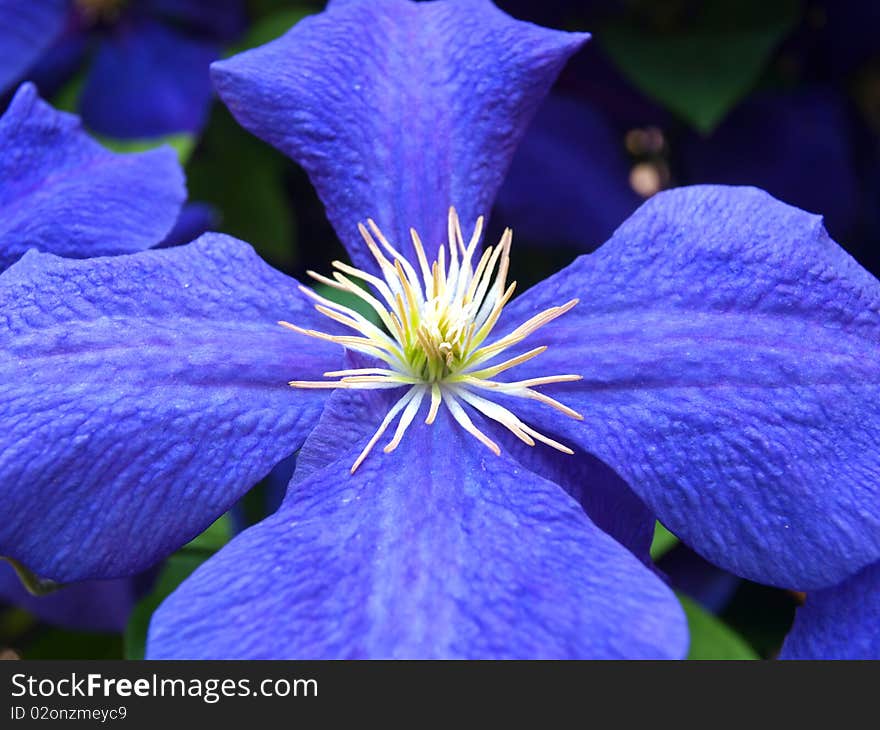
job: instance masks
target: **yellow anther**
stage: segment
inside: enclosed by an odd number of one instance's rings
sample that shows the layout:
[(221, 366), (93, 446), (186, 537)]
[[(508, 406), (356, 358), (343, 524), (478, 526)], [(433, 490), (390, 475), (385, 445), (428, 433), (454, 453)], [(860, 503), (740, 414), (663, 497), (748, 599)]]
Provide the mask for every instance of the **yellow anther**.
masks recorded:
[[(581, 420), (582, 415), (534, 388), (581, 379), (577, 374), (552, 375), (507, 382), (496, 381), (492, 378), (542, 354), (548, 348), (542, 345), (493, 365), (493, 359), (576, 306), (577, 299), (540, 312), (507, 334), (487, 344), (505, 306), (512, 297), (517, 283), (507, 283), (512, 232), (506, 229), (498, 245), (476, 256), (484, 221), (478, 217), (471, 238), (465, 243), (458, 214), (450, 207), (448, 219), (448, 242), (439, 248), (435, 261), (430, 262), (416, 230), (410, 230), (417, 268), (402, 256), (372, 219), (357, 227), (382, 274), (382, 278), (335, 260), (332, 279), (310, 271), (309, 275), (319, 282), (358, 297), (375, 311), (385, 330), (353, 310), (302, 288), (316, 303), (317, 312), (355, 332), (357, 336), (331, 334), (282, 322), (278, 323), (303, 335), (329, 341), (380, 359), (386, 366), (325, 372), (326, 381), (291, 381), (289, 385), (299, 388), (407, 389), (401, 398), (396, 401), (352, 467), (354, 472), (400, 413), (392, 440), (383, 448), (387, 454), (397, 448), (416, 416), (426, 395), (431, 397), (425, 424), (433, 424), (444, 403), (453, 419), (494, 453), (501, 453), (498, 445), (472, 422), (465, 405), (504, 427), (531, 447), (538, 441), (569, 455), (573, 451), (522, 422), (514, 413), (487, 397), (491, 393), (537, 400), (570, 417)], [(354, 279), (373, 287), (377, 297), (364, 290)]]

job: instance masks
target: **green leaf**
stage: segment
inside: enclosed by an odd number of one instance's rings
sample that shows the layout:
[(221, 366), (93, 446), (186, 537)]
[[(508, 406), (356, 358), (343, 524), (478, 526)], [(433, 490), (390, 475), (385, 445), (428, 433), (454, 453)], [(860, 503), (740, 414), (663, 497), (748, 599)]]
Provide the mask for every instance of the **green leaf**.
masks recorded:
[(52, 628), (40, 633), (22, 652), (24, 659), (57, 660), (80, 660), (84, 659), (97, 660), (121, 659), (123, 655), (123, 639), (121, 635), (69, 631)]
[[(383, 329), (383, 325), (378, 314), (369, 304), (359, 297), (352, 293), (334, 288), (327, 285), (318, 283), (312, 287), (316, 293), (323, 297), (356, 311), (378, 327)], [(365, 289), (367, 287), (360, 282), (358, 282)]]
[(223, 515), (204, 532), (171, 556), (166, 562), (158, 576), (151, 592), (137, 603), (132, 612), (124, 634), (124, 655), (126, 659), (143, 659), (149, 623), (153, 614), (165, 598), (169, 595), (200, 565), (231, 539), (231, 521), (228, 515)]
[(655, 562), (661, 558), (679, 543), (679, 539), (666, 528), (658, 521), (655, 524), (655, 529), (652, 544), (650, 550), (651, 557)]
[(686, 613), (690, 635), (690, 646), (688, 660), (756, 660), (760, 657), (745, 640), (728, 626), (691, 599), (681, 594), (676, 594)]
[(79, 99), (85, 83), (85, 73), (81, 72), (77, 74), (60, 89), (51, 100), (51, 105), (58, 110), (78, 114)]
[(691, 22), (669, 31), (617, 22), (605, 27), (597, 35), (599, 42), (626, 77), (646, 94), (672, 110), (702, 132), (710, 132), (757, 81), (773, 50), (798, 22), (800, 4), (795, 0), (719, 0), (701, 5), (701, 12)]
[(181, 133), (148, 139), (119, 139), (93, 135), (103, 145), (114, 152), (123, 153), (131, 153), (147, 151), (163, 145), (170, 146), (177, 154), (181, 165), (186, 165), (196, 145), (196, 137), (192, 134)]
[(223, 515), (210, 525), (206, 530), (184, 546), (181, 550), (190, 551), (200, 551), (212, 553), (220, 549), (232, 538), (233, 533), (232, 520), (228, 513)]
[(13, 644), (15, 639), (32, 629), (37, 623), (37, 619), (31, 614), (23, 609), (15, 607), (11, 607), (0, 612), (0, 647)]

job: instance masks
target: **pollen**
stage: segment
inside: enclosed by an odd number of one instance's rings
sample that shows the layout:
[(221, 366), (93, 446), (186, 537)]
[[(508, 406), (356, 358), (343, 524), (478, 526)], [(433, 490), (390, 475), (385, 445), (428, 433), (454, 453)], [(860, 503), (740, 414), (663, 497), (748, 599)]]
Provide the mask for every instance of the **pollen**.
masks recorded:
[(332, 278), (308, 271), (314, 280), (362, 299), (377, 315), (381, 327), (352, 309), (321, 296), (308, 287), (300, 287), (321, 314), (351, 330), (352, 334), (338, 335), (299, 327), (283, 320), (278, 324), (301, 334), (331, 342), (375, 358), (386, 366), (326, 372), (324, 381), (290, 381), (294, 388), (405, 389), (404, 394), (396, 401), (350, 469), (353, 474), (396, 420), (394, 434), (383, 450), (387, 453), (395, 450), (427, 400), (426, 424), (433, 424), (440, 408), (445, 406), (454, 420), (466, 431), (497, 455), (501, 453), (498, 445), (472, 422), (468, 408), (503, 426), (530, 447), (538, 441), (566, 454), (574, 453), (567, 447), (530, 427), (492, 397), (498, 394), (536, 400), (573, 419), (583, 419), (580, 414), (537, 389), (541, 386), (580, 380), (579, 374), (559, 374), (517, 381), (498, 381), (495, 377), (546, 352), (547, 346), (539, 346), (503, 360), (502, 356), (541, 328), (571, 310), (578, 302), (577, 298), (538, 313), (501, 337), (492, 338), (493, 331), (517, 284), (507, 283), (512, 231), (506, 228), (497, 246), (488, 246), (477, 259), (484, 221), (480, 216), (469, 240), (465, 242), (456, 210), (450, 207), (448, 218), (448, 242), (440, 246), (436, 257), (430, 264), (422, 241), (414, 229), (409, 230), (417, 260), (413, 264), (394, 248), (371, 218), (358, 228), (378, 266), (381, 277), (334, 260)]

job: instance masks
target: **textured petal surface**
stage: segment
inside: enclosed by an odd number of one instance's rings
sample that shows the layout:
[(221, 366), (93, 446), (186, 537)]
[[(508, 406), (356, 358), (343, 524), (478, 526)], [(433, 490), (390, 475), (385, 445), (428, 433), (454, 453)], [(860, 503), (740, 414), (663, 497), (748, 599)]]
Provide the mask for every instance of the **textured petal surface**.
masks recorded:
[(5, 562), (0, 562), (0, 602), (14, 605), (25, 610), (48, 624), (71, 630), (120, 633), (124, 630), (132, 608), (150, 582), (147, 576), (75, 583), (43, 596), (34, 596), (24, 588), (11, 566)]
[(880, 563), (875, 563), (841, 584), (832, 588), (808, 594), (805, 605), (798, 609), (794, 625), (784, 644), (780, 659), (823, 659), (880, 660)]
[(20, 0), (0, 0), (0, 97), (21, 79), (27, 71), (52, 44), (63, 30), (68, 9), (66, 0), (40, 0), (40, 2), (24, 2)]
[(198, 131), (204, 125), (212, 93), (208, 66), (219, 56), (219, 47), (212, 41), (191, 37), (160, 23), (146, 21), (122, 26), (101, 44), (83, 88), (80, 111), (87, 125), (99, 133), (120, 138), (151, 138), (173, 133)]
[(174, 152), (167, 148), (136, 154), (116, 154), (106, 150), (84, 133), (77, 118), (53, 109), (39, 98), (33, 85), (25, 84), (18, 91), (10, 107), (0, 120), (0, 255), (0, 269), (9, 266), (30, 248), (75, 258), (132, 252), (152, 247), (160, 242), (173, 226), (186, 195), (183, 174)]
[(552, 94), (542, 105), (516, 153), (507, 176), (499, 192), (496, 207), (498, 223), (512, 228), (518, 241), (567, 246), (581, 252), (591, 251), (600, 246), (638, 206), (641, 200), (629, 185), (629, 166), (623, 145), (623, 135), (617, 134), (598, 110), (588, 103)]
[[(571, 372), (584, 376), (582, 381), (545, 390), (584, 414), (584, 422), (558, 417), (553, 429), (613, 467), (671, 530), (708, 559), (734, 573), (758, 581), (803, 589), (832, 585), (880, 556), (880, 285), (827, 236), (820, 218), (786, 205), (755, 189), (705, 186), (663, 192), (642, 206), (603, 247), (536, 287), (511, 305), (505, 327), (518, 323), (540, 309), (580, 296), (581, 304), (536, 335), (528, 345), (549, 344), (550, 351), (512, 371), (519, 378)], [(518, 403), (511, 406), (538, 423), (547, 419), (547, 407)]]
[[(503, 428), (472, 411), (469, 417), (512, 458), (528, 470), (558, 484), (581, 504), (592, 522), (613, 537), (648, 565), (653, 565), (649, 553), (653, 537), (655, 520), (653, 514), (614, 471), (591, 454), (563, 455), (551, 448), (525, 446)], [(348, 444), (365, 444), (373, 434), (377, 426), (400, 395), (399, 391), (359, 391), (336, 390), (328, 399), (317, 427), (310, 435), (299, 454), (292, 487), (332, 462), (340, 446), (339, 435), (344, 433)], [(369, 367), (371, 363), (347, 353), (346, 367)]]
[(245, 127), (304, 165), (327, 209), (329, 218), (357, 264), (374, 268), (355, 226), (370, 216), (404, 253), (411, 251), (409, 228), (416, 227), (430, 252), (446, 238), (447, 207), (455, 204), (466, 227), (489, 212), (516, 145), (540, 101), (568, 57), (578, 49), (588, 36), (555, 31), (514, 20), (485, 0), (467, 0), (418, 3), (407, 0), (353, 0), (334, 4), (324, 13), (304, 19), (281, 39), (213, 65), (213, 78), (222, 99)]
[(348, 471), (357, 450), (294, 486), (277, 514), (238, 537), (192, 575), (154, 614), (148, 642), (149, 657), (345, 658), (682, 657), (688, 640), (680, 607), (669, 589), (633, 556), (590, 523), (579, 506), (556, 485), (482, 449), (442, 413), (434, 427), (414, 424), (396, 453), (372, 455), (353, 476)]
[(0, 277), (0, 476), (5, 517), (0, 524), (0, 553), (19, 559), (38, 574), (60, 581), (130, 574), (164, 556), (203, 530), (278, 461), (298, 448), (318, 417), (324, 399), (320, 392), (292, 390), (286, 383), (291, 378), (315, 379), (340, 364), (338, 348), (306, 339), (275, 324), (280, 319), (293, 319), (307, 326), (318, 318), (293, 281), (264, 264), (249, 246), (226, 236), (207, 234), (189, 246), (80, 262), (30, 252)]
[[(653, 566), (650, 552), (655, 526), (654, 514), (617, 474), (603, 462), (591, 454), (582, 451), (568, 456), (540, 444), (533, 447), (527, 446), (503, 429), (481, 421), (481, 428), (513, 458), (528, 470), (556, 483), (579, 502), (593, 523), (631, 551), (647, 565)], [(477, 420), (479, 414), (472, 414), (472, 419)]]

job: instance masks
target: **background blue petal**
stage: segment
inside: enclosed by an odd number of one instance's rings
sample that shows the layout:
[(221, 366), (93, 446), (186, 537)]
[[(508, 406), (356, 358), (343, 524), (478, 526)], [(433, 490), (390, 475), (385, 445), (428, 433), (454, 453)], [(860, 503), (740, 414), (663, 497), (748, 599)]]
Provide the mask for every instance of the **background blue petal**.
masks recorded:
[(320, 319), (292, 280), (265, 265), (246, 244), (218, 234), (207, 234), (189, 246), (79, 262), (31, 252), (0, 277), (0, 489), (7, 516), (0, 525), (0, 554), (15, 557), (39, 575), (61, 581), (131, 574), (157, 561), (202, 531), (280, 460), (298, 448), (318, 418), (325, 391), (297, 391), (287, 385), (289, 378), (315, 379), (341, 363), (338, 348), (302, 337), (276, 324), (281, 317), (316, 327)]
[(835, 237), (848, 236), (856, 225), (861, 203), (850, 126), (843, 97), (829, 88), (813, 88), (784, 93), (780, 92), (757, 94), (737, 107), (720, 127), (707, 139), (692, 135), (682, 143), (683, 174), (689, 182), (756, 185), (783, 201), (809, 211), (823, 214), (828, 231)]
[(517, 151), (496, 202), (496, 214), (499, 224), (513, 228), (518, 245), (524, 241), (565, 246), (583, 252), (595, 249), (637, 208), (641, 201), (629, 184), (630, 167), (620, 136), (591, 104), (558, 95), (550, 95), (540, 108)]
[(72, 630), (121, 633), (124, 629), (132, 608), (149, 583), (146, 576), (76, 583), (43, 596), (34, 596), (24, 588), (14, 570), (8, 563), (0, 560), (0, 602), (11, 604), (24, 609), (48, 624)]
[(174, 152), (167, 148), (136, 154), (116, 154), (106, 150), (82, 131), (78, 117), (56, 111), (39, 98), (33, 85), (25, 84), (17, 92), (10, 107), (0, 120), (0, 245), (0, 270), (11, 264), (30, 248), (76, 258), (131, 252), (152, 247), (161, 241), (173, 226), (186, 195), (183, 174)]
[(0, 0), (0, 97), (16, 83), (22, 80), (27, 71), (52, 44), (63, 30), (68, 9), (66, 0), (41, 0), (37, 2), (22, 2), (22, 0)]
[(80, 111), (88, 127), (102, 134), (120, 138), (150, 138), (174, 133), (199, 131), (205, 123), (212, 92), (208, 66), (219, 56), (220, 48), (214, 41), (189, 36), (180, 31), (154, 21), (142, 21), (136, 23), (122, 24), (100, 44), (86, 78), (80, 103)]
[(244, 0), (139, 0), (138, 8), (144, 15), (148, 14), (159, 20), (169, 21), (192, 34), (200, 34), (227, 42), (234, 40), (243, 30), (246, 23)]
[(421, 3), (404, 0), (360, 0), (334, 4), (324, 13), (304, 19), (282, 38), (214, 65), (213, 78), (221, 97), (242, 125), (304, 165), (327, 209), (328, 216), (356, 264), (375, 267), (356, 230), (357, 223), (371, 216), (402, 251), (412, 251), (408, 229), (415, 226), (431, 253), (446, 237), (447, 209), (455, 204), (466, 228), (481, 214), (488, 214), (517, 144), (537, 106), (568, 57), (587, 39), (587, 35), (558, 32), (514, 20), (485, 0)]
[[(654, 511), (660, 521), (703, 556), (731, 572), (761, 582), (805, 590), (834, 584), (880, 556), (880, 284), (827, 236), (820, 218), (783, 204), (758, 189), (700, 186), (664, 192), (647, 201), (599, 251), (584, 257), (511, 303), (504, 327), (514, 326), (536, 311), (580, 296), (581, 304), (533, 337), (528, 346), (550, 345), (549, 351), (511, 371), (517, 379), (560, 373), (582, 374), (583, 381), (545, 390), (584, 414), (582, 424), (559, 415), (550, 427), (608, 463)], [(521, 401), (510, 406), (539, 424), (548, 420), (548, 408)]]
[(70, 94), (71, 100), (77, 94), (76, 81), (71, 81), (82, 67), (92, 47), (92, 36), (87, 32), (77, 14), (73, 12), (69, 14), (64, 30), (53, 44), (28, 71), (27, 78), (36, 85), (44, 97), (51, 98), (65, 90)]
[(794, 625), (783, 646), (780, 659), (819, 659), (880, 660), (880, 561), (866, 568), (840, 585), (807, 595), (805, 604), (797, 612)]
[(172, 229), (161, 243), (160, 247), (168, 247), (180, 245), (191, 242), (205, 232), (217, 229), (220, 216), (216, 208), (207, 203), (196, 202), (185, 204), (182, 208), (179, 216)]
[(435, 425), (413, 424), (396, 453), (374, 453), (353, 476), (348, 469), (362, 445), (292, 488), (278, 513), (238, 537), (197, 571), (154, 613), (146, 652), (150, 658), (513, 658), (517, 657), (680, 658), (686, 652), (687, 636), (682, 611), (673, 595), (652, 572), (589, 521), (577, 503), (551, 482), (531, 473), (506, 457), (494, 457), (465, 433), (442, 410)]

